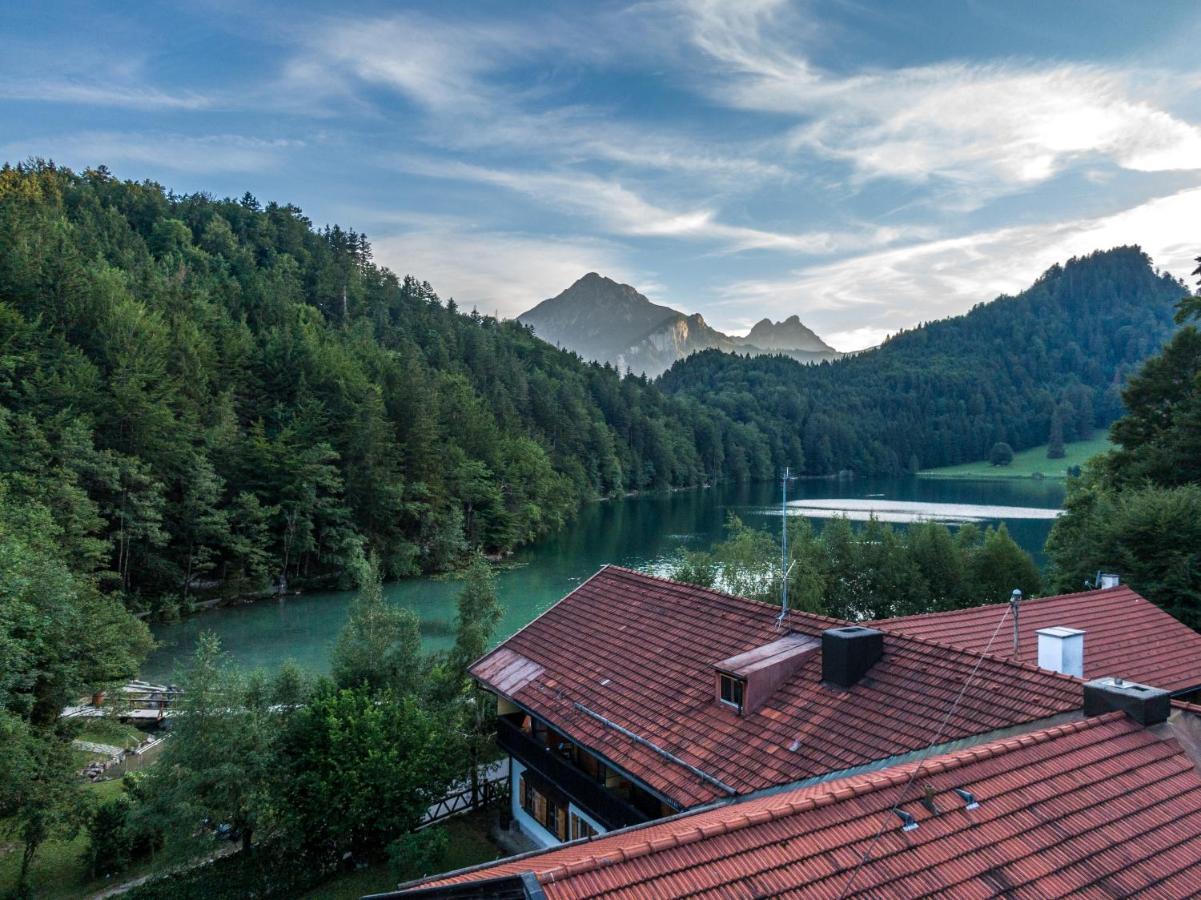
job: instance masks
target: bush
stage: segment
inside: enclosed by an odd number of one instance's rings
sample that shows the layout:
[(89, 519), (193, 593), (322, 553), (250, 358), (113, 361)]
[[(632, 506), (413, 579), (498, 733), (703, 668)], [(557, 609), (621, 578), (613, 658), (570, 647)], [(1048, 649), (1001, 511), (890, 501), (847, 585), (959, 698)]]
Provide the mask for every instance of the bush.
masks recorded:
[(83, 857), (90, 876), (96, 878), (119, 873), (127, 869), (131, 864), (149, 856), (163, 845), (162, 834), (156, 828), (131, 814), (135, 803), (140, 799), (141, 779), (128, 773), (123, 780), (128, 792), (99, 803), (88, 817), (86, 824), (89, 841)]
[(989, 456), (989, 461), (992, 466), (1007, 466), (1012, 463), (1014, 456), (1014, 452), (1012, 448), (1008, 443), (1002, 442), (997, 442), (991, 449)]
[(430, 827), (417, 832), (407, 834), (392, 842), (387, 848), (390, 870), (398, 882), (413, 880), (441, 870), (441, 864), (445, 857), (449, 846), (449, 836), (444, 827)]
[(274, 846), (263, 844), (248, 851), (241, 851), (186, 870), (158, 878), (136, 887), (122, 896), (128, 900), (258, 900), (299, 897), (329, 878), (335, 871), (314, 861), (298, 858)]
[(130, 804), (128, 797), (121, 795), (100, 803), (91, 814), (87, 823), (89, 841), (84, 857), (90, 877), (94, 878), (119, 873), (129, 866), (132, 855), (132, 836), (128, 827)]

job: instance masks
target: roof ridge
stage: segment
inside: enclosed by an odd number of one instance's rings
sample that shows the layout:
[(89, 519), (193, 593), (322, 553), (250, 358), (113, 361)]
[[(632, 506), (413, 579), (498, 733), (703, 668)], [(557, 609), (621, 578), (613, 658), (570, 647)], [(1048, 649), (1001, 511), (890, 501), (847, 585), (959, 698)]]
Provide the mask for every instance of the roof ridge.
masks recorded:
[(949, 650), (975, 658), (985, 659), (1005, 665), (1021, 668), (1060, 680), (1064, 680), (1074, 683), (1083, 683), (1086, 679), (1039, 667), (1035, 664), (994, 653), (987, 653), (956, 644), (936, 640), (902, 631), (887, 631), (889, 635), (939, 649), (944, 651)]
[[(989, 603), (982, 603), (958, 609), (944, 610), (890, 617), (871, 621), (875, 623), (910, 621), (922, 619), (926, 620), (963, 613), (969, 613), (1008, 603), (1008, 599)], [(1101, 588), (1080, 592), (1074, 592), (1038, 597), (1022, 597), (1022, 604), (1036, 603), (1073, 598), (1084, 598), (1099, 594), (1117, 593), (1123, 591), (1132, 594), (1149, 603), (1151, 602), (1128, 585), (1123, 584), (1113, 588)]]
[[(793, 790), (800, 791), (816, 787), (826, 788), (824, 792), (796, 801), (783, 801), (777, 806), (769, 806), (738, 817), (684, 829), (628, 847), (619, 847), (612, 851), (584, 857), (549, 869), (537, 876), (540, 881), (553, 882), (557, 879), (574, 877), (608, 865), (625, 862), (669, 848), (683, 846), (712, 837), (736, 832), (748, 827), (761, 824), (910, 782), (919, 774), (939, 774), (1087, 730), (1125, 718), (1120, 710), (971, 747), (925, 760), (901, 764), (873, 773), (849, 777)], [(716, 809), (735, 807), (750, 800), (736, 800)], [(689, 815), (679, 821), (686, 824)]]
[[(1034, 664), (991, 653), (986, 654), (955, 644), (923, 637), (899, 630), (888, 633), (899, 637), (943, 650), (950, 650), (973, 658), (982, 657), (996, 662), (1021, 668), (1077, 683), (1084, 681), (1052, 670), (1043, 669)], [(716, 589), (688, 583), (618, 565), (609, 565), (604, 568), (629, 574), (644, 579), (703, 592), (720, 597), (758, 606), (770, 606), (756, 600)], [(864, 625), (883, 624), (898, 619), (870, 620), (859, 623), (822, 615), (789, 609), (790, 619), (794, 616), (824, 622), (836, 623), (834, 627), (857, 624)], [(907, 618), (916, 618), (926, 615), (941, 615), (945, 613), (931, 613)], [(977, 608), (1005, 605), (1001, 604), (985, 604)], [(1055, 597), (1035, 599), (1056, 599)], [(1058, 596), (1075, 596), (1070, 594)]]
[[(605, 568), (630, 574), (641, 578), (705, 593), (724, 598), (736, 600), (744, 604), (752, 604), (770, 609), (775, 606), (752, 598), (733, 594), (716, 588), (702, 586), (615, 564), (608, 564)], [(794, 609), (788, 609), (789, 616), (803, 617), (817, 621), (835, 623), (835, 627), (857, 623), (848, 620)]]

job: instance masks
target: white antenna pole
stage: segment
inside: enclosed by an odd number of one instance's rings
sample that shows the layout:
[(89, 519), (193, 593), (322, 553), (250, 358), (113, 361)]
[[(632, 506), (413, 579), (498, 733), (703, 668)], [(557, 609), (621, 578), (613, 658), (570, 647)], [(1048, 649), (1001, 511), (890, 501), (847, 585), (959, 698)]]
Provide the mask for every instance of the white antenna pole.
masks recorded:
[(791, 469), (785, 465), (781, 481), (781, 505), (782, 527), (781, 560), (782, 594), (780, 620), (782, 621), (786, 615), (788, 608), (788, 575), (789, 571), (788, 558), (787, 513), (787, 487)]

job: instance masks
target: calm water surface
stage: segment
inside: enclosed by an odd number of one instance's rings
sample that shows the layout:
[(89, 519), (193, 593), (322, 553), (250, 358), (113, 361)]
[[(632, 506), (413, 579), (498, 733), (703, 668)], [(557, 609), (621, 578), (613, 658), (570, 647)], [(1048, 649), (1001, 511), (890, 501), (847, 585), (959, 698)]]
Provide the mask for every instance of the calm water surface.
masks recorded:
[[(703, 550), (722, 538), (722, 522), (733, 511), (749, 524), (774, 530), (779, 528), (779, 486), (766, 483), (632, 498), (588, 505), (563, 531), (515, 554), (512, 566), (497, 574), (498, 594), (506, 611), (497, 632), (498, 641), (516, 631), (607, 562), (664, 574), (681, 547)], [(270, 669), (289, 659), (312, 671), (327, 672), (331, 644), (345, 619), (351, 592), (325, 592), (205, 612), (183, 622), (153, 626), (160, 645), (144, 666), (143, 678), (169, 679), (178, 660), (193, 649), (198, 633), (212, 630), (239, 664)], [(930, 479), (909, 479), (793, 482), (789, 500), (812, 500), (836, 498), (917, 501), (924, 503), (1058, 509), (1064, 498), (1064, 484), (1055, 481)], [(388, 601), (411, 608), (421, 617), (428, 649), (449, 647), (459, 581), (419, 578), (387, 585)], [(985, 523), (1004, 521), (1015, 540), (1041, 560), (1041, 548), (1053, 522), (1049, 519), (1009, 518), (1000, 510)], [(806, 513), (793, 506), (791, 514)]]

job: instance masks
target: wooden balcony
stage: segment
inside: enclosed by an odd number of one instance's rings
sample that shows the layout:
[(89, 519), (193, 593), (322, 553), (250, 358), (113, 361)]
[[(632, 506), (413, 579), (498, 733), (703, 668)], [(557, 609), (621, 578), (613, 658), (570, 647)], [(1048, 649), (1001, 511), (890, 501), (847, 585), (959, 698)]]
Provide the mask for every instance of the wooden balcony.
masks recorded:
[(497, 718), (497, 741), (500, 747), (522, 763), (559, 788), (581, 808), (610, 830), (649, 821), (650, 817), (596, 781), (566, 758), (521, 729), (518, 720), (502, 716)]

